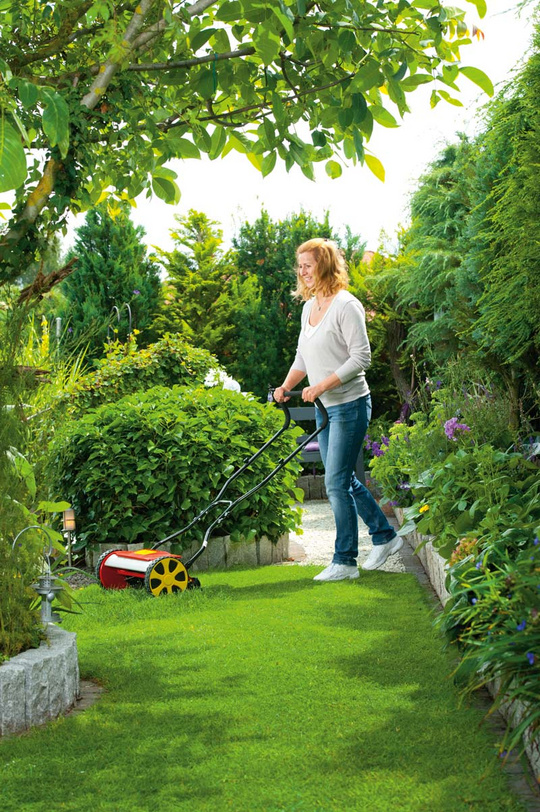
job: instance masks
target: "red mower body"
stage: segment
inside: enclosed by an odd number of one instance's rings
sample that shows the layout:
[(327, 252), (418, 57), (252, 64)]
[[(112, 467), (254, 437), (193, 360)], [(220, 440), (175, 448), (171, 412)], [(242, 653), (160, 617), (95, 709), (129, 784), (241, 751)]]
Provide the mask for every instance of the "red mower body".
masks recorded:
[(137, 580), (150, 592), (155, 595), (173, 592), (183, 591), (191, 586), (198, 585), (198, 580), (190, 577), (179, 555), (169, 554), (162, 551), (145, 549), (136, 551), (114, 550), (107, 551), (99, 558), (96, 568), (96, 574), (102, 586), (109, 589), (123, 589), (137, 584)]

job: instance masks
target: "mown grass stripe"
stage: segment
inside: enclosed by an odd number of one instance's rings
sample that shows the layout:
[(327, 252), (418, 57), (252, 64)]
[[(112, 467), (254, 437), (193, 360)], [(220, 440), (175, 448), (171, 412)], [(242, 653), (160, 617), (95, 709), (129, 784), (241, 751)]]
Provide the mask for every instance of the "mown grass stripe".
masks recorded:
[(19, 739), (5, 740), (0, 744), (2, 809), (38, 812), (53, 809), (145, 812), (149, 811), (322, 812), (466, 812), (517, 812), (523, 808), (510, 792), (478, 710), (460, 707), (450, 675), (451, 665), (431, 624), (431, 607), (413, 575), (365, 573), (358, 582), (316, 584), (311, 580), (317, 568), (294, 566), (204, 574), (203, 590), (158, 598), (136, 591), (112, 593), (93, 586), (83, 591), (84, 614), (67, 622), (77, 632), (82, 674), (105, 682), (108, 692), (86, 713), (63, 719)]

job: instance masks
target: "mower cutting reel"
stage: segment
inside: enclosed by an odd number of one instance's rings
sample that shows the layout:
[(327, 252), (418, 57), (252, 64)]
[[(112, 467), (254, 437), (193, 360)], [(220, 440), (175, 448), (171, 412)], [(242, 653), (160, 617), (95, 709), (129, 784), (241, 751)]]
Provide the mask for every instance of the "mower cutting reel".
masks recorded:
[(96, 566), (96, 577), (104, 588), (115, 589), (123, 589), (129, 586), (142, 586), (151, 594), (155, 596), (182, 591), (200, 586), (199, 580), (190, 576), (182, 561), (180, 556), (153, 550), (128, 551), (122, 550), (109, 550), (101, 555)]
[[(223, 498), (226, 489), (288, 429), (291, 418), (286, 402), (278, 404), (284, 412), (284, 422), (280, 429), (233, 473), (222, 486), (212, 502), (208, 505), (184, 527), (157, 542), (149, 549), (130, 551), (111, 549), (101, 555), (96, 566), (96, 577), (104, 588), (113, 589), (122, 589), (132, 586), (144, 586), (149, 593), (156, 596), (200, 587), (199, 580), (189, 575), (189, 569), (202, 554), (207, 546), (212, 533), (237, 505), (265, 486), (289, 461), (303, 450), (327, 425), (328, 417), (325, 407), (320, 400), (316, 399), (315, 404), (321, 413), (323, 420), (313, 433), (303, 439), (290, 454), (280, 460), (274, 469), (262, 480), (253, 486), (250, 490), (233, 500)], [(179, 555), (165, 553), (157, 549), (185, 533), (214, 509), (219, 509), (219, 515), (207, 526), (201, 546), (184, 564)], [(285, 392), (286, 396), (301, 396), (302, 391)]]

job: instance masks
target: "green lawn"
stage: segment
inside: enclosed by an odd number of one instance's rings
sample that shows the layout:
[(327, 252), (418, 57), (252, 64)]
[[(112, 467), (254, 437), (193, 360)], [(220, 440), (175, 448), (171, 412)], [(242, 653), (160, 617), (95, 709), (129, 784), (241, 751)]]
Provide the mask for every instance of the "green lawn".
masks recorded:
[(462, 812), (524, 809), (508, 789), (487, 730), (479, 726), (483, 714), (475, 709), (459, 708), (449, 661), (431, 624), (431, 612), (423, 590), (412, 575), (365, 572), (357, 582), (318, 584), (311, 581), (318, 567), (285, 566), (202, 575), (203, 590), (155, 599), (140, 591), (106, 592), (96, 585), (81, 592), (85, 613), (65, 623), (77, 631), (82, 677), (100, 680), (108, 691), (91, 709), (20, 737), (0, 742), (0, 808), (25, 812), (60, 810), (127, 812), (222, 812), (349, 812)]

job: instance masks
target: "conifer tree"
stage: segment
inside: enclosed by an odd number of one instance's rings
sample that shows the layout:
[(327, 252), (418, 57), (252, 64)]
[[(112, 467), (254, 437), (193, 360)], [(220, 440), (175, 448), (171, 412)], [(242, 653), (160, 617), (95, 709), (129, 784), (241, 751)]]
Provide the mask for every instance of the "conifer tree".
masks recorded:
[[(302, 303), (293, 299), (291, 294), (296, 286), (295, 268), (297, 247), (307, 240), (316, 237), (337, 238), (330, 226), (328, 212), (322, 222), (317, 221), (312, 215), (303, 211), (276, 222), (271, 220), (267, 212), (263, 211), (254, 223), (244, 223), (233, 243), (237, 253), (236, 260), (240, 274), (246, 279), (252, 279), (249, 301), (236, 326), (237, 350), (232, 371), (245, 388), (264, 398), (270, 385), (277, 386), (281, 384), (294, 357), (297, 343)], [(355, 241), (348, 234), (347, 243), (354, 247)]]
[(179, 228), (171, 233), (176, 242), (173, 252), (161, 252), (162, 260), (167, 272), (164, 300), (152, 328), (161, 335), (166, 332), (179, 333), (195, 345), (210, 350), (225, 366), (233, 351), (230, 344), (234, 331), (234, 312), (238, 305), (237, 299), (231, 296), (231, 286), (236, 270), (232, 253), (223, 250), (222, 230), (204, 214), (191, 209), (186, 216), (175, 216)]
[[(87, 358), (100, 357), (103, 353), (108, 337), (118, 336), (121, 341), (126, 339), (129, 326), (129, 306), (132, 317), (132, 328), (140, 331), (139, 344), (144, 344), (152, 318), (157, 309), (161, 290), (158, 266), (147, 257), (147, 249), (143, 242), (144, 230), (132, 223), (126, 209), (117, 209), (112, 216), (105, 204), (89, 211), (84, 225), (78, 228), (73, 254), (78, 257), (76, 269), (62, 284), (65, 303), (59, 314), (67, 326), (65, 348), (83, 344), (88, 344)], [(118, 322), (115, 306), (121, 314)]]

